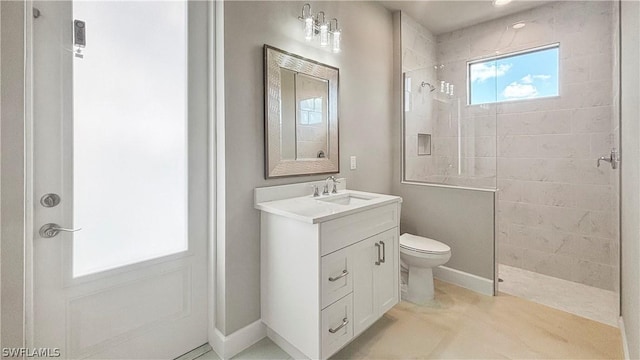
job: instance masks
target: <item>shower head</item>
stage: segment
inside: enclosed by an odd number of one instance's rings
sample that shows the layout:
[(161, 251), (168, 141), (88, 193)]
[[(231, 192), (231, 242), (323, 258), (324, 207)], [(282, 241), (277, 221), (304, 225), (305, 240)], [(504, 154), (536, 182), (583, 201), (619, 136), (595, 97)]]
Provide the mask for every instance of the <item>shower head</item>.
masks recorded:
[(437, 88), (431, 84), (423, 81), (421, 84), (421, 87), (429, 87), (430, 91), (431, 92), (432, 92)]

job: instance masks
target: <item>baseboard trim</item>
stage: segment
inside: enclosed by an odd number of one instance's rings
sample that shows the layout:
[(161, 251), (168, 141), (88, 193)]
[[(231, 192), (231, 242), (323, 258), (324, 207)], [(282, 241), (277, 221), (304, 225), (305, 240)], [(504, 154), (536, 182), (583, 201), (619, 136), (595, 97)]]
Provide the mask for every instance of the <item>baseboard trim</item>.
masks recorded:
[(433, 271), (434, 277), (440, 280), (465, 288), (479, 293), (484, 295), (493, 296), (494, 294), (494, 281), (461, 271), (444, 266), (434, 267)]
[(227, 360), (231, 358), (262, 339), (266, 336), (266, 328), (260, 319), (226, 336), (216, 329), (212, 341), (211, 345), (216, 354), (223, 360)]
[(267, 327), (267, 336), (277, 345), (294, 359), (309, 359), (304, 354), (293, 345), (286, 340), (276, 332), (271, 329)]
[(622, 343), (624, 355), (624, 359), (628, 360), (630, 359), (628, 343), (624, 324), (624, 320), (622, 316), (620, 316), (618, 320), (619, 325), (619, 329), (621, 333)]

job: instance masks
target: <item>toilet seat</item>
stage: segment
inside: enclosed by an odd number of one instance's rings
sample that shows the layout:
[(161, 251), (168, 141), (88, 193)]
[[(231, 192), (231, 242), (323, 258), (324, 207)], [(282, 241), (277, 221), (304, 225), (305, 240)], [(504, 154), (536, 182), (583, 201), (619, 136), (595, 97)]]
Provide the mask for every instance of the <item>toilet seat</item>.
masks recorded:
[(450, 253), (451, 249), (449, 246), (438, 241), (428, 238), (405, 233), (400, 236), (400, 248), (420, 253), (429, 254), (445, 254)]

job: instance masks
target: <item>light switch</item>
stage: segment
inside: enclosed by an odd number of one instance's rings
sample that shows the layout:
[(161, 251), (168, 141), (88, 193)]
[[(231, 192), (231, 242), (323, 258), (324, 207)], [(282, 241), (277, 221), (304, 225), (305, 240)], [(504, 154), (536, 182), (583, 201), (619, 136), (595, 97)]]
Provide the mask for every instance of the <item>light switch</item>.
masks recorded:
[(351, 156), (350, 159), (350, 168), (351, 170), (355, 170), (357, 167), (357, 161), (356, 156)]

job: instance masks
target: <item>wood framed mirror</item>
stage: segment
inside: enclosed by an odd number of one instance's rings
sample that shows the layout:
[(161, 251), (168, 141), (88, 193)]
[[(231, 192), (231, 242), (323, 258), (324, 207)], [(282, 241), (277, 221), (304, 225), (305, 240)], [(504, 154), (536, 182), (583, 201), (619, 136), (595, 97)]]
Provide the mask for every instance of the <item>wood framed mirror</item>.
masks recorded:
[(339, 173), (338, 93), (339, 69), (269, 46), (264, 44), (265, 98), (265, 178), (335, 173)]

